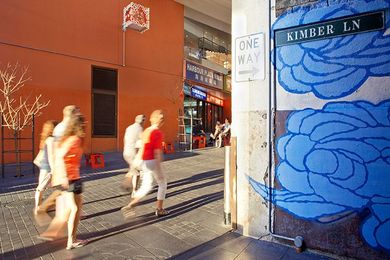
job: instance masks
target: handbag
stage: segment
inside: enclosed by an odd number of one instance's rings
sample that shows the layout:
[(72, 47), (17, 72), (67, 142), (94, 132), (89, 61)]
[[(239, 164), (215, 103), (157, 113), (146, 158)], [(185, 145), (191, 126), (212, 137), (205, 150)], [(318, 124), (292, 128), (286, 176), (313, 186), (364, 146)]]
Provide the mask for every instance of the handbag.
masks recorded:
[(37, 167), (40, 167), (44, 154), (43, 150), (39, 150), (39, 151), (33, 162)]
[(143, 150), (143, 146), (139, 149), (138, 149), (137, 153), (132, 162), (131, 167), (139, 171), (143, 170), (142, 169), (143, 162), (142, 158)]
[(131, 167), (137, 170), (140, 171), (142, 170), (143, 160), (138, 156), (137, 156), (133, 159)]

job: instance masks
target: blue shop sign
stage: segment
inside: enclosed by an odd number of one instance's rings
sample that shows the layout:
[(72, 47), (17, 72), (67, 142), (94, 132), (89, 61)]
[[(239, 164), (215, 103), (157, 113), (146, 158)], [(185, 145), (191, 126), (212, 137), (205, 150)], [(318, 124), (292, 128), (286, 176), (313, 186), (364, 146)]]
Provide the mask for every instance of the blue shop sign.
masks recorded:
[(191, 95), (192, 94), (191, 91), (191, 86), (190, 86), (186, 84), (184, 84), (183, 91), (185, 95)]
[(205, 67), (192, 62), (186, 61), (186, 79), (189, 80), (200, 83), (217, 88), (222, 89), (223, 89), (223, 74), (212, 70)]
[(196, 98), (202, 100), (206, 101), (207, 99), (207, 93), (204, 92), (196, 88), (192, 87), (191, 91), (191, 95)]

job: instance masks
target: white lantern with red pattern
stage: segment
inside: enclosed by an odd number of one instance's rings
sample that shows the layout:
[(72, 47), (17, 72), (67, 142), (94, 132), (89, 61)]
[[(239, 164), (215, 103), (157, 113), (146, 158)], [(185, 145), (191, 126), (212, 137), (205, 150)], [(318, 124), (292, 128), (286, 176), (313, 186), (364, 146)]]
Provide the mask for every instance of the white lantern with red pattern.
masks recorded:
[(141, 32), (143, 32), (149, 29), (150, 19), (149, 14), (150, 16), (150, 8), (141, 5), (133, 2), (132, 1), (129, 5), (124, 8), (123, 13), (123, 29), (125, 30), (128, 28)]

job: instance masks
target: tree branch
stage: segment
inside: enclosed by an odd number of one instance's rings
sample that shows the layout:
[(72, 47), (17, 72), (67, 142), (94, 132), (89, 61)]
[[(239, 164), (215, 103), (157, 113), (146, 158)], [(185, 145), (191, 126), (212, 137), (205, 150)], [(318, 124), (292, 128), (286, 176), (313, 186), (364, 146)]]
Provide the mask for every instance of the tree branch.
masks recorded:
[(41, 94), (35, 97), (35, 101), (33, 103), (29, 103), (30, 95), (25, 98), (21, 96), (15, 98), (19, 101), (17, 104), (14, 97), (16, 92), (25, 86), (26, 82), (31, 80), (31, 76), (27, 76), (28, 66), (21, 69), (19, 63), (16, 63), (13, 67), (9, 62), (4, 68), (0, 69), (0, 76), (2, 85), (0, 89), (0, 111), (3, 115), (4, 123), (8, 128), (16, 131), (20, 131), (30, 124), (34, 115), (39, 116), (41, 110), (49, 105), (50, 101), (45, 102), (41, 102)]

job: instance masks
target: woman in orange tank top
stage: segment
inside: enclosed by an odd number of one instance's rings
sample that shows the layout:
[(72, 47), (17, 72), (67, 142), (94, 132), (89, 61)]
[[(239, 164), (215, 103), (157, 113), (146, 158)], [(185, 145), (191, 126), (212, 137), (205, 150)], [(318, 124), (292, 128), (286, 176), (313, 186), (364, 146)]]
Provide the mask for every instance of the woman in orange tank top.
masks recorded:
[(63, 192), (66, 208), (69, 213), (68, 222), (68, 240), (66, 249), (70, 250), (74, 248), (80, 247), (86, 244), (88, 240), (77, 240), (76, 237), (77, 228), (79, 223), (82, 204), (82, 182), (80, 178), (80, 162), (83, 151), (82, 146), (85, 133), (84, 126), (85, 128), (85, 122), (84, 117), (81, 115), (71, 120), (65, 132), (60, 144), (58, 154), (59, 156), (63, 156), (68, 182), (69, 183), (62, 186), (66, 190)]

